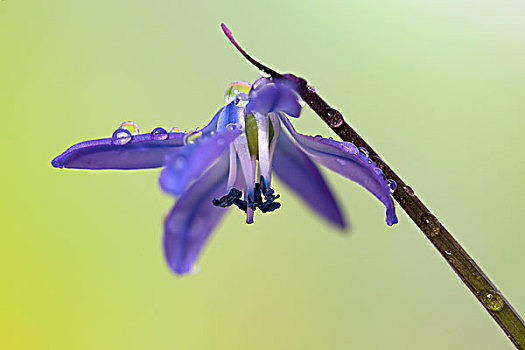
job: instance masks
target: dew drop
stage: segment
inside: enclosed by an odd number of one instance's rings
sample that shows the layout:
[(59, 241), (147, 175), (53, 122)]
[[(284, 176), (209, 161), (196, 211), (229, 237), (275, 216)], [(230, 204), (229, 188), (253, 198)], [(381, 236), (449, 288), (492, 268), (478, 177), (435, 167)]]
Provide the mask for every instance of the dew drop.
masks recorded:
[(260, 75), (264, 78), (270, 78), (271, 76), (272, 75), (268, 73), (261, 69), (262, 70), (259, 70)]
[(391, 193), (394, 193), (397, 188), (397, 183), (392, 179), (388, 179), (388, 183), (390, 190)]
[(483, 290), (480, 292), (482, 295), (482, 302), (490, 309), (494, 311), (499, 311), (503, 308), (505, 304), (503, 300), (499, 294), (496, 291), (488, 289), (489, 290)]
[(160, 127), (156, 127), (158, 128), (153, 129), (151, 133), (150, 134), (150, 138), (153, 140), (166, 140), (168, 137), (169, 136), (167, 132), (164, 128)]
[(131, 133), (127, 130), (118, 128), (120, 129), (115, 130), (112, 135), (112, 141), (111, 139), (112, 144), (119, 145), (124, 145), (130, 142), (132, 138), (132, 137)]
[(422, 229), (425, 234), (430, 237), (433, 237), (439, 234), (440, 230), (440, 224), (438, 220), (435, 216), (428, 212), (426, 212), (421, 215), (422, 227)]
[(243, 81), (235, 81), (228, 85), (228, 86), (225, 93), (225, 99), (227, 103), (229, 103), (234, 100), (237, 95), (241, 93), (248, 94), (251, 86), (251, 84), (247, 82)]
[(239, 107), (244, 107), (248, 104), (249, 100), (249, 98), (247, 94), (245, 93), (239, 93), (235, 98), (235, 105), (237, 105)]
[(184, 137), (184, 143), (185, 145), (189, 144), (193, 144), (196, 140), (202, 136), (202, 132), (201, 131), (193, 130), (195, 131), (191, 131), (186, 135)]
[(349, 142), (342, 142), (340, 145), (341, 150), (342, 150), (345, 152), (355, 155), (358, 153), (358, 149), (357, 148), (353, 143)]
[(299, 97), (298, 102), (301, 108), (305, 107), (306, 104), (304, 100), (300, 98)]
[(230, 131), (234, 131), (239, 128), (241, 128), (241, 125), (236, 123), (231, 123), (226, 126), (226, 129)]
[(345, 166), (347, 164), (345, 160), (340, 158), (336, 158), (336, 160), (341, 166)]
[(314, 141), (319, 142), (323, 139), (321, 135), (317, 135), (313, 137)]
[(367, 157), (369, 157), (369, 153), (367, 149), (363, 147), (359, 147), (358, 149)]
[(408, 186), (404, 186), (403, 188), (407, 194), (411, 197), (413, 197), (415, 194), (412, 188)]
[(307, 88), (309, 92), (314, 93), (316, 92), (316, 90), (313, 84), (309, 83), (307, 83)]
[(176, 127), (173, 127), (169, 129), (169, 132), (172, 133), (182, 133), (182, 130)]
[(139, 132), (139, 128), (137, 124), (131, 121), (125, 121), (120, 124), (118, 128), (119, 129), (127, 130), (131, 135), (137, 135)]
[(380, 168), (381, 169), (385, 168), (384, 167), (383, 161), (382, 160), (379, 156), (375, 155), (373, 155), (369, 158), (375, 158), (376, 160), (375, 162), (376, 166)]
[(328, 108), (321, 111), (321, 117), (333, 128), (340, 127), (343, 123), (343, 118), (340, 112), (336, 110), (331, 108)]
[(453, 255), (451, 254), (453, 253), (447, 250), (445, 250), (444, 253), (449, 256)]

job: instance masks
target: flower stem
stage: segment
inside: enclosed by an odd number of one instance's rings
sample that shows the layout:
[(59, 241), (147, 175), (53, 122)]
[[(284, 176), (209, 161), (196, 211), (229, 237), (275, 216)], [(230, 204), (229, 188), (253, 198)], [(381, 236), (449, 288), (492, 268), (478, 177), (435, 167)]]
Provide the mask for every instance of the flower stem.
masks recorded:
[(430, 211), (410, 188), (355, 130), (345, 122), (341, 113), (327, 104), (305, 80), (290, 74), (282, 75), (252, 58), (235, 40), (232, 34), (223, 23), (221, 27), (228, 38), (244, 57), (261, 71), (270, 75), (276, 79), (288, 79), (297, 83), (300, 96), (327, 124), (331, 129), (345, 141), (353, 142), (357, 147), (363, 147), (368, 150), (370, 158), (374, 160), (388, 178), (394, 180), (397, 184), (397, 188), (393, 194), (394, 198), (440, 253), (480, 303), (498, 324), (517, 349), (525, 350), (525, 324), (523, 320), (509, 302), (477, 264), (434, 215)]

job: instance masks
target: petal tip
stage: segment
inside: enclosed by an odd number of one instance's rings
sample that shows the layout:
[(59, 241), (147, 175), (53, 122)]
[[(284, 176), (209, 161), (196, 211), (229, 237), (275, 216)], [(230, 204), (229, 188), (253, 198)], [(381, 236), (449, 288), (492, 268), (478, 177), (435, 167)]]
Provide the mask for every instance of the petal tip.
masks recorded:
[(398, 223), (398, 219), (393, 208), (392, 207), (392, 212), (387, 212), (387, 217), (386, 221), (388, 226), (392, 226)]
[(51, 162), (51, 165), (55, 168), (64, 168), (65, 166), (66, 165), (62, 162), (61, 161), (60, 156), (56, 156)]

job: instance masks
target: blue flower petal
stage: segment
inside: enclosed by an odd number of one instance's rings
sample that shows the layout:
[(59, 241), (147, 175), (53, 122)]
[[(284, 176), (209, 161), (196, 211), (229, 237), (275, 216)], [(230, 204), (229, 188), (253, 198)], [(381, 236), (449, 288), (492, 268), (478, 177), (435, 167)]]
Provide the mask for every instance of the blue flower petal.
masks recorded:
[(281, 132), (274, 155), (273, 163), (274, 171), (279, 178), (294, 191), (315, 211), (329, 221), (341, 228), (345, 228), (346, 224), (338, 204), (318, 168), (311, 160), (289, 137), (285, 132)]
[(368, 157), (356, 148), (352, 143), (342, 142), (338, 142), (331, 139), (326, 139), (319, 136), (314, 137), (304, 135), (297, 133), (286, 116), (280, 113), (281, 120), (301, 149), (313, 159), (324, 166), (359, 184), (365, 188), (380, 200), (386, 207), (386, 220), (388, 225), (392, 225), (398, 222), (395, 212), (394, 203), (391, 194), (390, 187), (384, 174)]
[(268, 114), (270, 112), (283, 112), (293, 117), (299, 117), (301, 110), (300, 98), (296, 90), (296, 87), (294, 83), (290, 81), (282, 79), (278, 80), (266, 78), (259, 78), (253, 85), (249, 95), (249, 102), (246, 107), (246, 111), (247, 115), (253, 112), (257, 112), (264, 115)]
[(192, 267), (211, 233), (226, 212), (228, 208), (215, 207), (212, 203), (213, 198), (221, 197), (225, 192), (228, 173), (228, 167), (229, 163), (225, 155), (219, 162), (212, 167), (187, 190), (178, 200), (168, 215), (165, 221), (164, 244), (165, 256), (170, 267), (176, 274), (185, 274), (191, 271)]
[(166, 140), (156, 140), (152, 139), (151, 134), (146, 134), (134, 135), (128, 143), (122, 145), (114, 143), (111, 138), (100, 139), (87, 141), (76, 144), (71, 147), (52, 161), (52, 166), (59, 168), (100, 169), (138, 169), (153, 168), (163, 166), (165, 155), (172, 150), (177, 148), (183, 146), (183, 141), (184, 133), (168, 133)]
[[(154, 168), (163, 166), (166, 154), (175, 149), (184, 145), (184, 137), (186, 133), (172, 132), (174, 133), (168, 133), (165, 139), (161, 140), (151, 134), (129, 135), (129, 141), (121, 142), (114, 142), (112, 138), (96, 139), (78, 143), (72, 146), (63, 153), (52, 160), (52, 166), (58, 168), (66, 168), (89, 169), (97, 170), (104, 169), (141, 169)], [(206, 133), (216, 129), (219, 117), (224, 107), (219, 110), (208, 124), (198, 131)]]
[(174, 150), (167, 155), (165, 164), (166, 166), (162, 171), (159, 180), (161, 186), (163, 190), (174, 195), (179, 195), (184, 192), (192, 180), (197, 178), (229, 149), (229, 145), (241, 134), (242, 130), (240, 124), (229, 124), (224, 130), (212, 133), (204, 134), (185, 146)]

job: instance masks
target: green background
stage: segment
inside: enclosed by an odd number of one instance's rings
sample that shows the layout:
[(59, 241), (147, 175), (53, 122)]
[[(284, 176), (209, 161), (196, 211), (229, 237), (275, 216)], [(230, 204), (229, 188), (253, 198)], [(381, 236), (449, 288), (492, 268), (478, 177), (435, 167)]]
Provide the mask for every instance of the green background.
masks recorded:
[[(306, 77), (414, 189), (478, 262), (519, 311), (525, 312), (523, 211), (524, 182), (525, 5), (524, 1), (264, 1), (252, 2), (222, 1), (0, 0), (0, 114), (1, 118), (0, 299), (0, 348), (11, 349), (513, 349), (509, 341), (433, 248), (399, 208), (400, 223), (392, 228), (386, 226), (383, 206), (362, 188), (326, 171), (353, 227), (346, 237), (321, 221), (278, 181), (274, 186), (282, 196), (283, 208), (268, 216), (257, 215), (255, 225), (246, 226), (239, 211), (229, 213), (201, 257), (199, 274), (180, 278), (170, 272), (162, 257), (160, 223), (174, 201), (158, 189), (157, 170), (129, 172), (113, 171), (95, 172), (52, 169), (49, 160), (77, 141), (108, 136), (122, 120), (134, 120), (146, 132), (157, 126), (188, 128), (203, 126), (223, 103), (224, 89), (231, 80), (255, 80), (259, 73), (239, 56), (223, 35), (218, 24), (227, 23), (247, 50), (269, 66)], [(308, 109), (294, 125), (303, 132), (331, 136), (331, 131)]]

